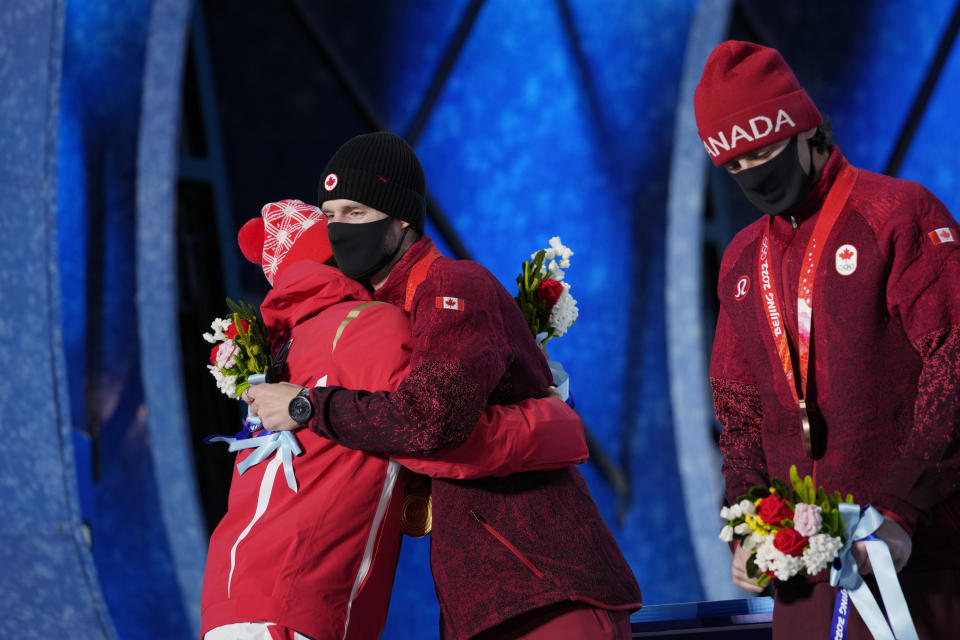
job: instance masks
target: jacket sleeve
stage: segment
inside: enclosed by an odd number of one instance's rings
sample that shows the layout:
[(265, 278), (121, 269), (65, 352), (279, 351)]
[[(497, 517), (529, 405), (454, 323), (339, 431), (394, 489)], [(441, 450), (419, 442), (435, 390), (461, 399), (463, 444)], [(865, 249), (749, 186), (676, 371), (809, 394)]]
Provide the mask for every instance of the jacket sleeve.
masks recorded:
[(577, 413), (558, 398), (531, 399), (514, 405), (488, 407), (468, 438), (461, 444), (443, 449), (432, 455), (392, 455), (393, 459), (412, 471), (438, 478), (457, 479), (473, 479), (492, 476), (503, 477), (517, 472), (551, 470), (585, 462), (589, 455), (582, 423)]
[(731, 504), (754, 485), (768, 485), (768, 474), (762, 446), (762, 407), (758, 388), (751, 369), (740, 344), (739, 338), (727, 313), (721, 309), (715, 335), (711, 360), (710, 374), (716, 418), (723, 428), (719, 440), (720, 449), (723, 457), (722, 472), (725, 480), (727, 501)]
[[(348, 447), (373, 452), (426, 454), (464, 442), (484, 411), (489, 397), (506, 370), (509, 354), (500, 308), (500, 301), (493, 276), (477, 265), (468, 278), (461, 271), (451, 274), (450, 263), (437, 262), (417, 292), (411, 314), (411, 326), (414, 340), (410, 374), (392, 393), (359, 391), (335, 387), (318, 388), (311, 391), (311, 400), (315, 408), (309, 427), (315, 432)], [(460, 303), (456, 308), (437, 308), (435, 301), (440, 295), (456, 297)]]
[[(960, 425), (960, 243), (960, 230), (950, 214), (932, 194), (920, 188), (918, 215), (893, 227), (889, 245), (893, 254), (889, 257), (891, 266), (887, 289), (888, 310), (902, 322), (905, 333), (922, 358), (912, 431), (908, 433), (900, 454), (873, 502), (874, 506), (894, 515), (911, 530), (921, 513), (954, 494), (960, 484), (960, 451), (958, 447), (958, 429)], [(929, 234), (945, 228), (952, 234), (952, 240), (940, 243)]]

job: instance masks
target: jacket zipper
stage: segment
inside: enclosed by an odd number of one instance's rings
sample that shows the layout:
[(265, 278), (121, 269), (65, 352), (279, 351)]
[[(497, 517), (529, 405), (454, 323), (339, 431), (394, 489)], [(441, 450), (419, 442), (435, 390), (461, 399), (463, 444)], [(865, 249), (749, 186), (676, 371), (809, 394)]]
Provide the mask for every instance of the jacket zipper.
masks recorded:
[(533, 572), (535, 576), (542, 579), (545, 575), (535, 567), (525, 555), (490, 525), (480, 513), (476, 510), (470, 510), (471, 515), (492, 535), (517, 557), (525, 566)]

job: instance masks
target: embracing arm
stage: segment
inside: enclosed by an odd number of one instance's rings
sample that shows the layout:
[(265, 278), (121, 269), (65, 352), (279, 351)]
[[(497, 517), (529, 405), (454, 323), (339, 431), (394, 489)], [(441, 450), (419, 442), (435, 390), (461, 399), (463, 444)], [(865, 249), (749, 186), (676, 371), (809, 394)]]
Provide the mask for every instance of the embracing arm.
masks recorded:
[[(492, 275), (480, 266), (438, 261), (417, 291), (410, 317), (414, 343), (409, 376), (391, 393), (373, 393), (333, 387), (313, 390), (310, 396), (316, 412), (308, 427), (316, 432), (350, 448), (394, 454), (428, 454), (465, 441), (485, 409), (489, 398), (506, 370), (511, 355), (501, 313), (499, 287)], [(442, 296), (454, 296), (462, 302), (454, 308), (445, 308), (435, 303)]]
[(558, 398), (530, 399), (513, 405), (488, 406), (481, 419), (464, 442), (441, 450), (431, 455), (395, 454), (391, 457), (410, 470), (436, 478), (471, 479), (493, 476), (498, 477), (526, 471), (551, 470), (585, 462), (589, 455), (581, 420), (575, 411)]

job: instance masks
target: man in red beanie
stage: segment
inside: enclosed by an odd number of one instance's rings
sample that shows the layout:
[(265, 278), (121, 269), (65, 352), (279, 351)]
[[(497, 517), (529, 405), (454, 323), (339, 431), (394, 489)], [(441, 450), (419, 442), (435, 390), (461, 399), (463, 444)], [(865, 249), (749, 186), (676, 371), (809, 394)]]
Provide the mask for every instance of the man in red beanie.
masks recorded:
[[(370, 286), (377, 300), (393, 303), (408, 312), (414, 341), (409, 376), (392, 392), (369, 392), (334, 386), (304, 390), (294, 385), (260, 385), (249, 392), (252, 407), (270, 430), (303, 427), (348, 447), (372, 452), (431, 454), (466, 440), (486, 405), (503, 405), (546, 396), (553, 378), (515, 300), (489, 271), (474, 262), (444, 258), (425, 234), (425, 178), (413, 149), (399, 137), (383, 132), (354, 137), (336, 152), (321, 175), (320, 196), (334, 256), (343, 273)], [(451, 640), (474, 638), (552, 638), (626, 638), (630, 636), (629, 612), (640, 607), (641, 593), (632, 572), (592, 500), (582, 475), (572, 466), (561, 469), (464, 482), (437, 480), (432, 481), (433, 517), (431, 564), (441, 612), (442, 637)]]
[[(921, 185), (853, 168), (830, 140), (819, 112), (777, 50), (750, 43), (727, 41), (711, 52), (693, 99), (699, 135), (715, 166), (723, 166), (763, 216), (740, 232), (724, 252), (717, 290), (721, 306), (710, 365), (716, 416), (724, 428), (720, 441), (727, 498), (732, 503), (753, 485), (769, 485), (771, 477), (787, 478), (791, 464), (830, 492), (850, 493), (860, 505), (872, 505), (885, 517), (874, 535), (887, 543), (920, 638), (949, 638), (960, 625), (960, 442), (960, 229), (947, 209)], [(775, 638), (835, 637), (837, 592), (825, 571), (809, 579), (777, 582), (773, 624)], [(732, 565), (733, 582), (748, 591), (761, 591), (746, 574), (747, 551), (736, 548)], [(872, 637), (856, 609), (848, 619), (847, 638)], [(861, 541), (853, 548), (862, 575), (873, 573)]]

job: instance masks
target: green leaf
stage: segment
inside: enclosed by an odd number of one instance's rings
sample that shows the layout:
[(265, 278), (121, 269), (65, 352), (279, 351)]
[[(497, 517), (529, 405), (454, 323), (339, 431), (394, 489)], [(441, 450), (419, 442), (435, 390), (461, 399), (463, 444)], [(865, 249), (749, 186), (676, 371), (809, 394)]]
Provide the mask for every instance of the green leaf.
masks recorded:
[(751, 488), (748, 492), (749, 500), (754, 501), (765, 498), (770, 495), (768, 489), (760, 486), (756, 486)]
[(759, 572), (759, 569), (756, 564), (755, 559), (755, 554), (751, 553), (748, 557), (746, 561), (746, 569), (748, 577), (752, 578), (756, 577)]
[(780, 497), (786, 500), (790, 500), (794, 497), (792, 491), (786, 483), (777, 478), (772, 478), (771, 485)]
[(793, 488), (796, 492), (798, 496), (803, 496), (804, 485), (803, 482), (799, 476), (796, 465), (791, 465), (789, 472), (790, 481)]
[(809, 475), (804, 477), (805, 498), (804, 502), (811, 504), (813, 504), (816, 496), (816, 491), (813, 485), (812, 479)]

